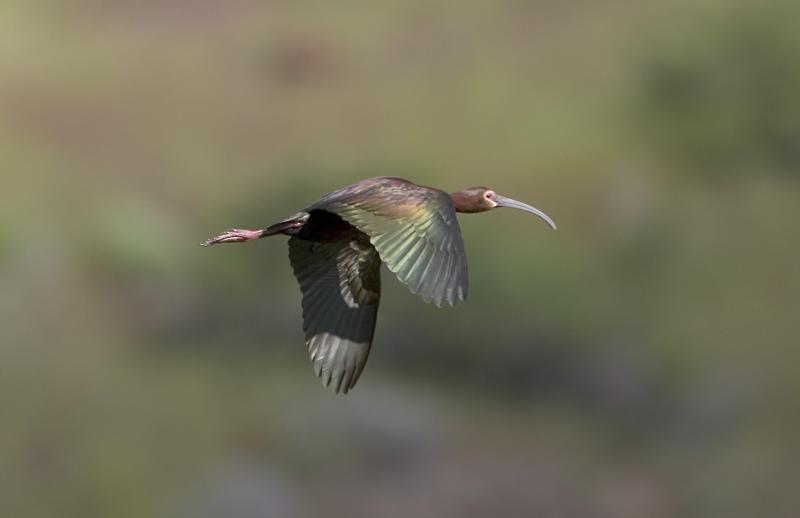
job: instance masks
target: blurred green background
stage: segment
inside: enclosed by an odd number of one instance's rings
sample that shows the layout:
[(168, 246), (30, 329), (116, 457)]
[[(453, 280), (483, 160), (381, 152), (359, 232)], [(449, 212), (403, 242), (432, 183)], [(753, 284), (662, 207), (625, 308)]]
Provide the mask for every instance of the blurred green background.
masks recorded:
[[(680, 0), (671, 2), (587, 1), (194, 1), (6, 0), (0, 4), (0, 509), (1, 516), (243, 518), (268, 516), (427, 517), (796, 517), (800, 503), (800, 380), (798, 365), (800, 166), (800, 10), (795, 2)], [(470, 260), (471, 292), (467, 303), (445, 310), (424, 304), (384, 271), (384, 295), (372, 357), (354, 393), (336, 398), (315, 379), (302, 341), (300, 301), (282, 237), (239, 247), (200, 248), (197, 243), (228, 227), (261, 227), (289, 215), (330, 190), (377, 175), (396, 175), (449, 190), (484, 184), (541, 208), (560, 224), (558, 233), (520, 212), (504, 211), (460, 218)]]

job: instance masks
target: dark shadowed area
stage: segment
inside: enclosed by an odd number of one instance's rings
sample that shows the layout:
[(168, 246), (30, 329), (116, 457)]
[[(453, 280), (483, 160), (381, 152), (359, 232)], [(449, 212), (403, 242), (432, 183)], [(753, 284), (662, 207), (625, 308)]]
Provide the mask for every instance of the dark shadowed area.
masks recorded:
[[(668, 518), (795, 517), (800, 503), (800, 366), (800, 238), (800, 11), (796, 2), (740, 0), (651, 2), (597, 1), (188, 1), (6, 0), (0, 11), (0, 516), (40, 518), (459, 517)], [(201, 248), (198, 243), (230, 227), (259, 228), (283, 219), (330, 191), (365, 177), (395, 175), (451, 191), (481, 184), (545, 210), (560, 225), (555, 233), (530, 214), (511, 210), (460, 216), (470, 267), (470, 298), (453, 309), (424, 304), (386, 271), (372, 355), (356, 388), (344, 398), (324, 389), (314, 375), (302, 338), (300, 298), (283, 236), (248, 244)]]

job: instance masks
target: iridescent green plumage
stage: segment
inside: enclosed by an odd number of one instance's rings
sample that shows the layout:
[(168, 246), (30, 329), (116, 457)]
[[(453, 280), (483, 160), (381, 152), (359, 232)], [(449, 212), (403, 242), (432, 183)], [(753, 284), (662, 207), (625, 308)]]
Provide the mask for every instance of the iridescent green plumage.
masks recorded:
[(418, 186), (400, 179), (378, 178), (331, 193), (304, 211), (303, 227), (290, 239), (290, 259), (303, 295), (303, 316), (306, 341), (316, 372), (325, 385), (346, 393), (356, 382), (367, 359), (373, 336), (380, 293), (380, 267), (381, 261), (426, 302), (454, 304), (467, 296), (467, 271), (466, 258), (453, 204), (446, 193)]
[(396, 178), (375, 178), (330, 194), (311, 206), (309, 210), (323, 210), (336, 214), (368, 236), (383, 261), (412, 292), (419, 295), (427, 302), (433, 302), (440, 307), (445, 302), (451, 305), (464, 300), (468, 292), (467, 260), (455, 210), (449, 194), (435, 189), (424, 187)]
[(500, 195), (485, 187), (467, 189), (451, 195), (437, 189), (420, 186), (400, 178), (381, 177), (364, 180), (329, 194), (304, 210), (263, 230), (233, 229), (209, 240), (205, 244), (245, 242), (276, 234), (289, 235), (290, 260), (302, 292), (303, 319), (306, 341), (316, 374), (336, 392), (348, 392), (355, 385), (367, 360), (373, 338), (380, 295), (380, 265), (382, 261), (414, 293), (439, 306), (445, 303), (452, 305), (466, 298), (468, 290), (467, 261), (456, 212), (477, 213), (500, 207), (512, 207), (536, 214), (554, 228), (552, 220), (536, 208)]

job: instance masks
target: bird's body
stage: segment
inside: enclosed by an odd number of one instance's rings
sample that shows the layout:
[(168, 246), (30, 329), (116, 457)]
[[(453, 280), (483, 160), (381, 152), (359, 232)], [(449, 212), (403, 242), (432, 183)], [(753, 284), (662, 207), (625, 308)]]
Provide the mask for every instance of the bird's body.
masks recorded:
[(500, 196), (486, 188), (474, 188), (452, 194), (436, 189), (417, 185), (401, 178), (381, 177), (361, 181), (331, 193), (295, 215), (263, 230), (231, 230), (206, 242), (210, 244), (248, 241), (276, 234), (289, 235), (290, 262), (302, 291), (303, 318), (306, 341), (317, 375), (336, 392), (348, 392), (355, 384), (366, 362), (372, 341), (380, 295), (380, 267), (383, 262), (412, 292), (437, 305), (454, 304), (465, 299), (468, 291), (467, 261), (456, 212), (481, 212), (499, 206), (509, 206), (536, 213), (555, 228), (551, 220), (538, 209)]

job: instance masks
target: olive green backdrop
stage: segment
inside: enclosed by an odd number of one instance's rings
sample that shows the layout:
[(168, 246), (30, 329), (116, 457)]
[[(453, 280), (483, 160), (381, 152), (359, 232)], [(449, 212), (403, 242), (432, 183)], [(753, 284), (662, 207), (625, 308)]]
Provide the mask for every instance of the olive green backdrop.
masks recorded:
[[(244, 518), (264, 516), (421, 517), (791, 517), (798, 511), (800, 243), (800, 20), (796, 2), (716, 1), (282, 1), (4, 1), (0, 9), (0, 515), (11, 516)], [(237, 247), (200, 248), (197, 243), (228, 227), (261, 227), (293, 213), (332, 189), (376, 175), (396, 175), (449, 190), (482, 184), (546, 210), (560, 224), (557, 233), (522, 212), (504, 211), (460, 217), (469, 257), (471, 292), (467, 303), (443, 310), (423, 303), (387, 273), (373, 354), (355, 391), (346, 397), (334, 397), (314, 378), (302, 339), (300, 301), (282, 237)]]

